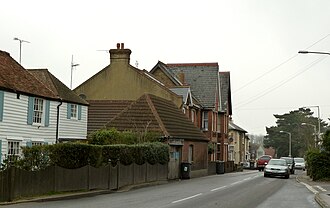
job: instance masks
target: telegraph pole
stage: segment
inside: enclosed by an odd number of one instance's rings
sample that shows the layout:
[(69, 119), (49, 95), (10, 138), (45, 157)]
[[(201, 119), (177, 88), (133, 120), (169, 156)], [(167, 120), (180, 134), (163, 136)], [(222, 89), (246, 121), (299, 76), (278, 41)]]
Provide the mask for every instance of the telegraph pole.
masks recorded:
[(79, 66), (79, 64), (74, 64), (73, 60), (73, 56), (72, 54), (71, 68), (71, 77), (70, 88), (72, 91), (72, 83), (73, 73), (73, 69), (77, 66)]

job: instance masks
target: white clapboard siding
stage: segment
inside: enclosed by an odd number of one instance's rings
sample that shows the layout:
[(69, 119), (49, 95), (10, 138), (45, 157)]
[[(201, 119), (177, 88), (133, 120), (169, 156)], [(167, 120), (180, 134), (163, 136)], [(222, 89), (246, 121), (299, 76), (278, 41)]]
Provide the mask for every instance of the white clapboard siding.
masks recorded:
[(68, 103), (64, 102), (60, 107), (60, 115), (59, 134), (59, 138), (68, 139), (86, 139), (87, 133), (87, 121), (88, 107), (86, 106), (81, 106), (81, 118), (80, 120), (76, 119), (68, 119), (67, 116), (67, 105), (71, 103)]
[[(28, 96), (20, 95), (18, 99), (16, 93), (4, 92), (3, 119), (0, 123), (0, 141), (2, 141), (0, 148), (2, 155), (2, 162), (4, 157), (8, 152), (8, 140), (15, 140), (20, 141), (20, 146), (26, 146), (26, 141), (41, 141), (50, 144), (55, 143), (56, 139), (57, 111), (57, 106), (61, 103), (57, 101), (50, 101), (49, 126), (39, 125), (27, 125), (28, 100)], [(64, 102), (60, 107), (59, 128), (59, 138), (68, 139), (86, 139), (87, 133), (87, 116), (88, 106), (82, 106), (82, 115), (80, 120), (67, 119), (67, 103)]]

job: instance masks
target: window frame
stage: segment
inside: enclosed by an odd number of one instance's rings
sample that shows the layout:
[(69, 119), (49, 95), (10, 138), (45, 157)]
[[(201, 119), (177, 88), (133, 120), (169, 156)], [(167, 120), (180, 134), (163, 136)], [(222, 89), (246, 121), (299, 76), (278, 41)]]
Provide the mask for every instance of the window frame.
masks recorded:
[(70, 105), (70, 119), (78, 120), (78, 105), (73, 103), (70, 103), (71, 107)]
[(190, 163), (194, 161), (194, 145), (192, 144), (189, 145), (188, 154), (188, 162)]
[(44, 100), (40, 98), (36, 97), (34, 98), (33, 109), (32, 120), (33, 124), (38, 125), (39, 125), (43, 124), (45, 117), (45, 111)]
[(208, 131), (208, 111), (203, 111), (202, 116), (202, 129), (206, 131)]
[[(20, 146), (21, 146), (20, 144), (21, 142), (17, 140), (8, 140), (7, 145), (8, 145), (7, 148), (7, 152), (8, 156), (19, 156), (20, 154)], [(9, 145), (12, 144), (14, 145)], [(16, 145), (17, 143), (17, 147)]]

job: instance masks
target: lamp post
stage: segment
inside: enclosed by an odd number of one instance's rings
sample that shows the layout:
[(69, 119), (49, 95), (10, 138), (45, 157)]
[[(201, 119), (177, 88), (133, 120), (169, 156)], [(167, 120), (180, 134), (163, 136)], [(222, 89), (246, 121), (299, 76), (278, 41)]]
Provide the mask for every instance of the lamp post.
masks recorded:
[(286, 131), (280, 131), (280, 133), (287, 133), (289, 136), (289, 157), (291, 157), (291, 133)]
[(315, 143), (315, 149), (317, 146), (317, 138), (316, 125), (311, 124), (307, 123), (301, 123), (301, 125), (306, 126), (312, 126), (314, 129), (314, 136), (315, 138), (314, 137)]
[(297, 52), (301, 54), (306, 54), (310, 53), (317, 54), (330, 55), (330, 52), (325, 52), (311, 51), (301, 50)]
[(18, 40), (20, 45), (19, 52), (19, 62), (21, 65), (21, 56), (22, 44), (23, 42), (30, 43), (29, 41), (23, 40), (16, 37), (12, 40)]
[(302, 108), (311, 108), (316, 107), (318, 111), (317, 110), (318, 114), (318, 129), (317, 138), (317, 142), (316, 142), (317, 144), (320, 140), (320, 107), (318, 106), (306, 106)]

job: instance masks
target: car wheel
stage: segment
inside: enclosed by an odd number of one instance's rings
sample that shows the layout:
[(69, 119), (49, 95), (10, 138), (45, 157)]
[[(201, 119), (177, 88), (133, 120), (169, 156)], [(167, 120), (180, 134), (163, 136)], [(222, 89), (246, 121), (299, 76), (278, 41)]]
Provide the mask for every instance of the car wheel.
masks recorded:
[(289, 179), (289, 174), (287, 174), (286, 176), (285, 174), (285, 179)]
[(264, 174), (264, 177), (268, 177), (268, 175), (266, 174)]

